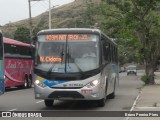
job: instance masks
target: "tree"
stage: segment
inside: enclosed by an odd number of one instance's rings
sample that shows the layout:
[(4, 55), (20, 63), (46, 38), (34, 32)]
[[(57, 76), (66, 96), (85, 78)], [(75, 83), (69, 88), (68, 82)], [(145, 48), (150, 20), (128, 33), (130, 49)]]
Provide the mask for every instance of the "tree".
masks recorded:
[(99, 5), (95, 4), (96, 7), (93, 7), (91, 12), (93, 16), (95, 16), (96, 20), (95, 18), (96, 23), (98, 23), (98, 27), (110, 37), (116, 40), (115, 42), (117, 43), (119, 47), (118, 46), (119, 52), (119, 59), (120, 65), (122, 65), (127, 62), (137, 62), (141, 63), (141, 55), (138, 53), (137, 52), (140, 45), (137, 39), (137, 37), (135, 37), (135, 31), (131, 29), (127, 26), (126, 27), (125, 22), (124, 15), (116, 8), (118, 7), (110, 6), (112, 5), (106, 3), (106, 1), (102, 1), (98, 4)]
[(28, 28), (24, 27), (18, 27), (16, 31), (15, 30), (14, 39), (17, 40), (18, 40), (22, 42), (29, 43), (30, 43), (30, 39), (29, 41), (30, 38), (29, 37), (30, 33)]
[(123, 15), (124, 23), (125, 26), (135, 32), (132, 33), (136, 33), (137, 36), (135, 37), (138, 37), (140, 45), (140, 48), (139, 53), (143, 55), (145, 63), (145, 68), (146, 78), (147, 76), (146, 84), (153, 84), (155, 83), (154, 78), (154, 68), (157, 61), (160, 56), (160, 50), (159, 45), (160, 47), (160, 42), (159, 37), (160, 39), (159, 31), (160, 33), (160, 15), (158, 14), (159, 0), (105, 0), (108, 4), (113, 6), (117, 8), (119, 13), (122, 15)]

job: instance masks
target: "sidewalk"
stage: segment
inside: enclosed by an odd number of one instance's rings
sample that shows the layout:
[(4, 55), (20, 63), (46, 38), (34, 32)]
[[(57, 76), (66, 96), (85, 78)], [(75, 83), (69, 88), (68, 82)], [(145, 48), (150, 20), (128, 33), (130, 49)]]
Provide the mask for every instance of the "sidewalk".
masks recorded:
[[(155, 75), (156, 75), (155, 78), (156, 85), (147, 85), (143, 87), (139, 97), (136, 103), (136, 106), (135, 106), (133, 111), (156, 111), (160, 111), (160, 72), (156, 72)], [(129, 117), (131, 118), (128, 120), (160, 120), (160, 117)], [(159, 112), (159, 116), (160, 116), (160, 112)]]

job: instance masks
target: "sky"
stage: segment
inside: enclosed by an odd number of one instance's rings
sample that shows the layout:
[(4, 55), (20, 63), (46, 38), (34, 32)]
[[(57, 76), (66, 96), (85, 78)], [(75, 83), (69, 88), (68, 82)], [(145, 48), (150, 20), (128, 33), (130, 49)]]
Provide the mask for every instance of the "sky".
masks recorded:
[[(0, 0), (0, 25), (2, 25), (2, 26), (8, 23), (14, 22), (28, 18), (29, 18), (29, 7), (28, 0)], [(31, 4), (31, 11), (32, 17), (34, 17), (42, 13), (47, 11), (49, 8), (49, 0), (44, 0), (40, 1), (32, 1)], [(51, 7), (58, 5), (59, 5), (59, 6), (73, 1), (75, 0), (51, 0)]]

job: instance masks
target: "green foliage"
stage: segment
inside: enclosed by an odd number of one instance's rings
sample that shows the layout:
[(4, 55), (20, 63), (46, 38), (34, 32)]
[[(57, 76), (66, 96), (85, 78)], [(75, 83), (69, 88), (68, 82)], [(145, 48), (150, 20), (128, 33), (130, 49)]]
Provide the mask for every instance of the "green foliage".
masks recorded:
[(146, 85), (147, 81), (147, 75), (145, 73), (141, 78), (141, 79)]
[[(140, 54), (139, 55), (137, 54), (135, 55), (139, 56), (139, 60), (144, 58), (146, 65), (151, 66), (155, 64), (157, 60), (160, 56), (160, 50), (159, 45), (160, 47), (160, 39), (159, 41), (160, 34), (159, 36), (160, 28), (159, 30), (160, 22), (160, 16), (158, 13), (158, 8), (160, 4), (160, 1), (158, 0), (111, 0), (104, 0), (110, 5), (116, 7), (119, 12), (123, 17), (122, 20), (123, 18), (122, 22), (125, 27), (122, 27), (122, 31), (124, 31), (119, 35), (123, 38), (129, 37), (131, 39), (130, 43), (133, 45), (132, 48), (135, 48), (135, 52)], [(146, 67), (146, 76), (143, 77), (143, 80), (146, 80), (145, 83), (154, 83), (154, 79), (153, 74), (148, 72), (152, 70), (147, 70), (149, 69), (153, 69), (150, 67)], [(128, 51), (131, 53), (132, 53), (132, 51)], [(125, 35), (123, 32), (126, 32)], [(126, 45), (130, 46), (129, 44)], [(126, 49), (129, 50), (130, 48)], [(135, 46), (136, 44), (137, 46), (137, 47)]]
[[(133, 21), (132, 14), (126, 14), (125, 10), (126, 11), (130, 11), (131, 9), (131, 3), (129, 2), (124, 3), (126, 4), (120, 4), (116, 2), (118, 1), (112, 1), (110, 0), (110, 4), (106, 3), (106, 1), (102, 1), (100, 5), (102, 11), (99, 16), (104, 19), (102, 19), (100, 28), (107, 33), (110, 37), (115, 38), (118, 40), (116, 41), (119, 47), (119, 58), (120, 64), (122, 64), (130, 62), (136, 62), (140, 63), (143, 61), (140, 57), (140, 54), (138, 53), (141, 46), (139, 42), (135, 31), (135, 26), (139, 25), (138, 24), (138, 22), (131, 22)], [(114, 4), (115, 6), (111, 5)], [(134, 29), (132, 29), (133, 27)]]
[[(89, 28), (94, 26), (97, 21), (97, 19), (96, 15), (97, 15), (99, 11), (99, 9), (96, 9), (100, 7), (96, 5), (98, 4), (96, 4), (91, 0), (86, 0), (85, 3), (87, 8), (86, 9), (84, 13), (84, 11), (80, 13), (79, 12), (78, 20), (77, 18), (75, 24), (77, 25), (75, 27), (81, 28), (79, 27), (84, 28)], [(73, 24), (72, 22), (71, 24)]]
[(14, 39), (17, 40), (18, 40), (22, 42), (29, 43), (30, 43), (29, 37), (30, 39), (29, 35), (30, 33), (28, 28), (22, 27), (18, 27), (16, 31), (15, 30)]

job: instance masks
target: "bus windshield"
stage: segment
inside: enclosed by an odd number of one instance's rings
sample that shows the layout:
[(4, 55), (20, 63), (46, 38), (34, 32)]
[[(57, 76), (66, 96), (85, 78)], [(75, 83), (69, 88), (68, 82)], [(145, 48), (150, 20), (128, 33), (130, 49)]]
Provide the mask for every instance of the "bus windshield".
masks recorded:
[(69, 35), (61, 34), (54, 34), (52, 35), (40, 35), (38, 38), (37, 46), (36, 63), (37, 68), (42, 69), (48, 72), (69, 73), (84, 72), (93, 70), (98, 68), (99, 66), (99, 47), (98, 43), (99, 38), (98, 35), (88, 34), (67, 34)]

